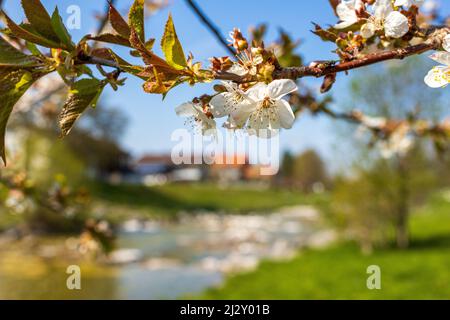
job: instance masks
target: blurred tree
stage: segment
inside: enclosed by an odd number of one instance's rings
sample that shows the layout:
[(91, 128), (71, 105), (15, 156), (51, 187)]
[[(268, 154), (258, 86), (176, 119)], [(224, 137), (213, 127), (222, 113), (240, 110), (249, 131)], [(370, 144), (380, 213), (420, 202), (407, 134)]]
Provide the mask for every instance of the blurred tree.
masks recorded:
[[(388, 159), (380, 159), (380, 155), (376, 152), (367, 149), (367, 141), (354, 141), (350, 147), (357, 154), (356, 158), (359, 186), (351, 186), (353, 182), (342, 187), (350, 193), (348, 197), (352, 199), (347, 204), (361, 213), (359, 219), (367, 219), (368, 226), (372, 224), (372, 214), (381, 220), (387, 217), (394, 226), (396, 243), (399, 248), (405, 248), (409, 246), (408, 223), (411, 202), (421, 199), (426, 194), (424, 185), (418, 184), (414, 181), (426, 180), (431, 182), (429, 166), (432, 156), (427, 145), (415, 147), (412, 151), (402, 154), (396, 154)], [(357, 108), (366, 114), (378, 117), (391, 118), (406, 118), (421, 115), (438, 121), (444, 113), (443, 91), (428, 91), (424, 94), (425, 89), (420, 73), (429, 68), (417, 59), (411, 59), (403, 63), (390, 62), (384, 66), (380, 66), (356, 73), (352, 81), (350, 90), (352, 99), (351, 110)], [(375, 194), (383, 199), (382, 205), (373, 202), (373, 210), (368, 209), (359, 202), (364, 201), (369, 201)], [(339, 199), (344, 191), (338, 190)], [(381, 178), (381, 183), (376, 183), (372, 178), (377, 181)], [(359, 179), (366, 179), (365, 183)], [(381, 226), (386, 225), (380, 221)]]
[(282, 183), (288, 184), (288, 181), (291, 180), (291, 179), (293, 175), (295, 158), (291, 151), (285, 151), (283, 154), (282, 159), (281, 166), (278, 177), (284, 182)]
[(283, 184), (288, 186), (305, 192), (309, 192), (322, 190), (329, 185), (329, 180), (325, 163), (317, 152), (313, 150), (308, 150), (297, 156), (293, 156), (290, 152), (284, 152), (280, 174), (281, 180)]
[(428, 158), (425, 147), (418, 145), (409, 153), (403, 157), (395, 160), (379, 158), (368, 160), (367, 155), (361, 155), (359, 161), (363, 163), (370, 161), (370, 166), (366, 166), (359, 163), (355, 164), (352, 177), (341, 177), (336, 179), (332, 196), (332, 206), (334, 222), (360, 244), (363, 253), (371, 253), (374, 246), (386, 245), (394, 236), (398, 247), (404, 248), (406, 244), (402, 241), (408, 241), (408, 227), (409, 209), (412, 204), (421, 204), (430, 192), (436, 186), (437, 180), (435, 172), (432, 168), (433, 159)]
[(307, 192), (311, 192), (319, 189), (323, 190), (325, 186), (327, 186), (329, 181), (325, 163), (320, 156), (315, 150), (307, 150), (297, 157), (295, 159), (293, 172), (293, 176), (295, 180), (295, 182), (302, 191)]

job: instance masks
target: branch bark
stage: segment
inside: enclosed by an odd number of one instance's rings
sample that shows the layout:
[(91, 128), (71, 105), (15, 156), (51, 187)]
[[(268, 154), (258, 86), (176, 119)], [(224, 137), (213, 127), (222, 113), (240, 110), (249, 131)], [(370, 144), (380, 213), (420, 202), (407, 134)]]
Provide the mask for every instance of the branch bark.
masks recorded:
[[(358, 59), (337, 64), (332, 61), (320, 61), (311, 63), (309, 66), (294, 67), (280, 68), (274, 71), (273, 76), (274, 79), (290, 79), (294, 80), (305, 77), (322, 77), (328, 75), (347, 71), (367, 66), (381, 62), (390, 60), (401, 59), (414, 55), (421, 54), (428, 51), (436, 50), (441, 48), (446, 35), (450, 34), (450, 27), (433, 27), (422, 32), (429, 35), (428, 40), (421, 44), (409, 46), (404, 48), (385, 51), (368, 54)], [(254, 81), (254, 79), (239, 76), (225, 72), (221, 72), (216, 74), (216, 79), (233, 81), (238, 83), (242, 83)]]
[[(330, 74), (334, 74), (351, 70), (390, 60), (399, 60), (404, 59), (410, 56), (421, 54), (429, 51), (441, 49), (445, 36), (450, 34), (450, 28), (446, 27), (437, 28), (433, 27), (428, 31), (431, 33), (427, 41), (418, 45), (414, 45), (403, 48), (390, 50), (368, 54), (358, 59), (337, 64), (333, 61), (317, 61), (312, 63), (308, 66), (292, 67), (280, 68), (275, 70), (272, 75), (274, 79), (290, 79), (295, 80), (306, 77), (314, 77), (319, 78)], [(257, 81), (253, 77), (245, 76), (241, 76), (228, 72), (218, 72), (214, 75), (216, 80), (226, 80), (238, 83), (247, 83)], [(104, 59), (100, 59), (95, 57), (84, 57), (76, 63), (97, 64), (120, 69), (116, 62)], [(186, 1), (193, 3), (191, 0)]]
[(425, 43), (400, 49), (385, 51), (377, 53), (369, 54), (359, 59), (334, 65), (335, 64), (322, 63), (323, 67), (320, 67), (321, 63), (316, 66), (308, 66), (285, 68), (275, 71), (273, 75), (275, 79), (296, 79), (309, 76), (318, 77), (322, 77), (329, 74), (343, 72), (367, 66), (389, 60), (400, 59), (400, 60), (410, 56), (423, 53), (429, 51), (438, 49), (441, 44), (433, 43)]

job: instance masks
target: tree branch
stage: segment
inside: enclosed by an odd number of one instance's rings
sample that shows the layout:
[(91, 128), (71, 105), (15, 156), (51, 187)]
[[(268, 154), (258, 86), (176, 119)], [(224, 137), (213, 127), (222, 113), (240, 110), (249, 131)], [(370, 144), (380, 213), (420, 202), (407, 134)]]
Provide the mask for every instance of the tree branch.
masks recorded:
[(94, 56), (80, 55), (79, 54), (75, 62), (75, 64), (81, 65), (84, 64), (89, 64), (98, 65), (115, 68), (121, 71), (123, 71), (117, 63), (116, 61), (106, 59)]
[(196, 3), (192, 0), (186, 0), (187, 5), (192, 9), (197, 16), (210, 31), (215, 37), (218, 42), (232, 55), (234, 56), (236, 54), (232, 47), (231, 48), (225, 40), (221, 32), (217, 26), (208, 18)]
[(275, 71), (273, 75), (275, 79), (296, 79), (309, 76), (320, 77), (330, 74), (342, 72), (367, 66), (388, 60), (401, 59), (414, 55), (423, 53), (429, 51), (438, 49), (440, 45), (433, 42), (431, 43), (425, 43), (400, 49), (391, 50), (377, 53), (369, 54), (359, 59), (346, 62), (335, 65), (326, 63), (318, 63), (315, 65), (298, 67), (284, 68)]
[[(292, 67), (280, 68), (275, 70), (272, 75), (274, 79), (290, 79), (294, 80), (306, 77), (323, 77), (327, 75), (343, 72), (375, 64), (381, 62), (391, 60), (400, 59), (400, 60), (413, 55), (417, 55), (429, 51), (441, 49), (444, 37), (450, 33), (449, 27), (441, 27), (439, 28), (433, 27), (428, 30), (431, 34), (426, 42), (416, 45), (409, 46), (404, 48), (390, 50), (368, 54), (358, 59), (337, 64), (333, 61), (319, 61), (313, 62), (308, 66)], [(215, 80), (226, 80), (238, 83), (245, 83), (257, 81), (254, 77), (248, 76), (240, 76), (233, 73), (220, 71), (215, 73)], [(120, 68), (115, 61), (94, 57), (84, 56), (79, 58), (76, 63), (81, 64), (96, 64), (116, 68), (120, 70)], [(186, 1), (192, 2), (191, 0)]]
[[(273, 76), (274, 79), (290, 79), (294, 80), (305, 77), (322, 77), (328, 75), (347, 71), (367, 66), (381, 62), (390, 60), (401, 59), (414, 55), (421, 54), (425, 52), (440, 49), (446, 35), (450, 34), (450, 29), (447, 27), (438, 28), (434, 27), (429, 30), (433, 32), (427, 41), (421, 44), (405, 47), (407, 48), (396, 49), (368, 54), (358, 59), (337, 64), (333, 61), (317, 61), (312, 63), (308, 66), (280, 68), (274, 71)], [(239, 83), (243, 83), (255, 81), (255, 79), (248, 77), (244, 77), (234, 74), (226, 72), (218, 72), (215, 79), (233, 81)]]

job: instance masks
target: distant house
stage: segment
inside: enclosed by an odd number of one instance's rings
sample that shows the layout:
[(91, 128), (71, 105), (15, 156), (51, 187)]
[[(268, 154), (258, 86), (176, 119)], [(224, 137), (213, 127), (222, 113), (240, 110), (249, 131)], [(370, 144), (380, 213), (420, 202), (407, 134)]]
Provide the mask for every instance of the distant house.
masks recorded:
[(217, 156), (213, 159), (208, 159), (212, 164), (208, 166), (208, 179), (216, 181), (223, 183), (228, 183), (240, 181), (244, 178), (244, 168), (246, 167), (247, 159), (246, 155), (228, 155), (222, 154)]
[(261, 165), (250, 165), (247, 155), (241, 155), (237, 154), (231, 155), (217, 155), (212, 159), (208, 159), (208, 163), (213, 163), (211, 164), (192, 165), (188, 164), (175, 165), (172, 160), (170, 155), (162, 154), (147, 154), (136, 160), (133, 166), (133, 174), (129, 175), (124, 181), (135, 184), (142, 184), (150, 186), (164, 184), (168, 182), (197, 182), (206, 180), (215, 181), (221, 183), (235, 183), (245, 181), (250, 181), (267, 182), (271, 180), (271, 176), (261, 175)]
[(209, 179), (221, 182), (230, 183), (242, 181), (267, 181), (271, 180), (271, 176), (266, 176), (261, 174), (262, 165), (250, 164), (249, 158), (244, 154), (239, 154), (229, 155), (223, 154), (215, 157), (213, 165), (208, 166), (208, 177)]
[(172, 160), (170, 155), (145, 155), (137, 160), (134, 167), (135, 169), (135, 173), (139, 178), (140, 183), (147, 185), (154, 185), (163, 184), (167, 182), (194, 182), (201, 181), (205, 177), (203, 166), (197, 165), (175, 165)]
[(136, 173), (143, 176), (157, 174), (165, 174), (169, 172), (173, 169), (174, 165), (171, 159), (170, 155), (145, 155), (137, 160), (134, 167)]

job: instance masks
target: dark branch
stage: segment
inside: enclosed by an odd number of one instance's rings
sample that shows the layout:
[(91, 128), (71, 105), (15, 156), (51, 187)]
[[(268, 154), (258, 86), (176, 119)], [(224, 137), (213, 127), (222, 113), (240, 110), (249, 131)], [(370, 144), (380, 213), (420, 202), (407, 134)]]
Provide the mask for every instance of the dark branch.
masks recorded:
[(320, 63), (316, 66), (308, 66), (285, 68), (275, 71), (274, 76), (275, 79), (296, 79), (309, 76), (320, 77), (330, 74), (348, 71), (354, 69), (367, 66), (388, 60), (403, 59), (412, 55), (420, 54), (432, 50), (438, 49), (437, 45), (434, 43), (426, 43), (399, 49), (391, 50), (377, 53), (369, 54), (360, 59), (353, 60), (335, 65), (324, 64), (324, 67), (320, 67)]
[(232, 47), (231, 48), (225, 40), (221, 32), (217, 26), (208, 18), (196, 3), (192, 0), (185, 0), (188, 5), (194, 12), (203, 23), (210, 31), (215, 37), (220, 44), (232, 55), (236, 54)]
[[(346, 62), (335, 64), (331, 61), (319, 62), (321, 61), (314, 62), (307, 66), (281, 68), (274, 71), (273, 76), (274, 79), (290, 79), (294, 80), (305, 77), (322, 77), (330, 74), (334, 74), (351, 70), (390, 60), (399, 59), (403, 59), (410, 56), (421, 54), (428, 51), (437, 50), (441, 48), (446, 35), (450, 34), (450, 28), (444, 27), (439, 29), (433, 28), (433, 32), (427, 41), (421, 44), (410, 46), (403, 48), (390, 50), (368, 54), (358, 59)], [(226, 72), (216, 73), (216, 79), (233, 81), (238, 83), (242, 83), (256, 81), (256, 79), (240, 76)]]

